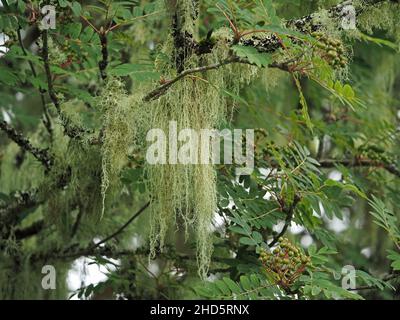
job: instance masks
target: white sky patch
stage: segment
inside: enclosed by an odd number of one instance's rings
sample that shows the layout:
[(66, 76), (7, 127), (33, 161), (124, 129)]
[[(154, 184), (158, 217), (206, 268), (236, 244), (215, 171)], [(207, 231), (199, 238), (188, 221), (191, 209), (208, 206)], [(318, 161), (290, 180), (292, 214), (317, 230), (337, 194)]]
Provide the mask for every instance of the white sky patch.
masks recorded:
[(340, 219), (336, 217), (333, 217), (333, 219), (330, 219), (326, 217), (325, 218), (328, 224), (328, 228), (333, 231), (337, 233), (340, 233), (348, 229), (350, 222), (350, 214), (349, 210), (345, 208), (344, 210), (343, 208), (343, 219)]
[(362, 229), (364, 225), (364, 223), (363, 219), (359, 218), (355, 220), (354, 224), (355, 228), (360, 229)]
[[(109, 259), (112, 263), (104, 265), (100, 265), (93, 263), (92, 259), (84, 257), (80, 257), (74, 261), (71, 268), (68, 272), (67, 277), (67, 282), (68, 288), (71, 293), (79, 289), (79, 288), (87, 286), (91, 284), (95, 285), (99, 283), (107, 280), (108, 274), (116, 270), (116, 265), (120, 264), (120, 260)], [(78, 299), (76, 295), (71, 299)], [(114, 263), (115, 265), (111, 264)]]
[(336, 181), (341, 181), (342, 179), (342, 173), (336, 170), (331, 171), (328, 175), (328, 178), (333, 180)]
[(320, 218), (324, 217), (325, 215), (325, 210), (321, 202), (319, 202), (319, 209), (320, 213), (313, 209), (313, 216)]
[(304, 248), (308, 248), (312, 243), (313, 245), (313, 238), (309, 235), (304, 235), (301, 239), (300, 242), (301, 244)]
[(149, 276), (154, 277), (152, 276), (157, 276), (159, 275), (161, 270), (160, 269), (159, 264), (155, 261), (152, 262), (151, 261), (147, 268), (147, 272)]
[(141, 236), (136, 234), (131, 238), (130, 245), (130, 249), (134, 251), (141, 247), (144, 243), (144, 242)]
[(9, 109), (8, 111), (3, 108), (1, 108), (1, 111), (2, 119), (9, 124), (11, 123), (12, 117), (13, 115), (11, 111)]
[(25, 96), (22, 92), (17, 92), (15, 95), (16, 100), (19, 101), (19, 102), (23, 100)]
[(348, 228), (348, 221), (345, 219), (342, 220), (337, 218), (338, 217), (334, 217), (331, 221), (330, 219), (328, 223), (328, 228), (336, 233), (340, 233), (344, 231)]
[(264, 194), (263, 199), (268, 200), (270, 200), (272, 197), (272, 193), (268, 191), (267, 191), (265, 195)]
[(284, 221), (280, 221), (279, 223), (273, 226), (273, 231), (278, 232), (278, 233), (281, 232), (282, 228), (284, 227), (285, 223)]
[(299, 225), (294, 222), (292, 222), (290, 227), (289, 229), (290, 233), (294, 234), (295, 235), (302, 233), (305, 229), (303, 226)]
[(217, 274), (210, 274), (206, 279), (206, 281), (210, 282), (214, 282), (218, 280), (219, 278)]
[(212, 232), (217, 231), (223, 233), (225, 229), (225, 219), (219, 213), (215, 212), (212, 220), (211, 229)]
[(148, 47), (150, 50), (154, 50), (155, 49), (155, 45), (154, 41), (151, 41), (148, 43)]
[(3, 33), (0, 33), (0, 57), (1, 57), (6, 53), (10, 50), (5, 46), (4, 45), (9, 39), (9, 37)]
[(361, 250), (361, 254), (365, 256), (366, 258), (370, 258), (372, 254), (372, 252), (371, 248), (367, 247)]

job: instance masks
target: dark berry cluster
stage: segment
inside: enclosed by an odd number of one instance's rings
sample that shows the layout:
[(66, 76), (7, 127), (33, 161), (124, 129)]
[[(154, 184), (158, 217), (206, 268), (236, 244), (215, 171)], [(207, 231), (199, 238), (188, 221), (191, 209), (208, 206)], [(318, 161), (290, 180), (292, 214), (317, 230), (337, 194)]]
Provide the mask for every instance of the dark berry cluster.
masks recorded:
[(358, 155), (359, 160), (361, 160), (365, 159), (374, 161), (382, 163), (395, 163), (396, 159), (388, 154), (383, 148), (373, 145), (364, 145), (360, 147), (359, 148), (359, 157)]
[(294, 245), (286, 238), (281, 238), (278, 243), (275, 249), (271, 252), (265, 250), (261, 250), (259, 258), (263, 265), (267, 273), (271, 275), (276, 281), (280, 285), (285, 288), (289, 288), (305, 270), (308, 265), (310, 265), (311, 261), (310, 257), (306, 256), (299, 248)]
[(345, 50), (343, 45), (341, 41), (339, 40), (327, 37), (326, 35), (320, 32), (313, 32), (312, 35), (314, 37), (318, 40), (316, 47), (321, 51), (320, 55), (334, 68), (343, 68), (349, 63), (345, 55)]

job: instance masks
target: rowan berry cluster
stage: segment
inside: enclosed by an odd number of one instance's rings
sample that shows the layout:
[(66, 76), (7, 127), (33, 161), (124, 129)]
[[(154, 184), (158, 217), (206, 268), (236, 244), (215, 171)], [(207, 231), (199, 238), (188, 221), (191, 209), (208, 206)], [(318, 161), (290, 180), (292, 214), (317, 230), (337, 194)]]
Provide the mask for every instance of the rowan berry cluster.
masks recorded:
[(261, 250), (259, 258), (265, 268), (266, 272), (270, 274), (276, 281), (280, 285), (285, 288), (287, 288), (291, 286), (305, 270), (308, 265), (310, 265), (311, 261), (310, 257), (304, 254), (299, 248), (294, 245), (286, 238), (281, 238), (278, 243), (277, 247), (271, 252), (265, 250)]
[(320, 32), (313, 32), (312, 35), (314, 37), (318, 40), (316, 46), (321, 52), (320, 56), (322, 56), (332, 67), (337, 68), (344, 68), (349, 63), (345, 55), (345, 49), (341, 41), (339, 40), (327, 37), (326, 35)]

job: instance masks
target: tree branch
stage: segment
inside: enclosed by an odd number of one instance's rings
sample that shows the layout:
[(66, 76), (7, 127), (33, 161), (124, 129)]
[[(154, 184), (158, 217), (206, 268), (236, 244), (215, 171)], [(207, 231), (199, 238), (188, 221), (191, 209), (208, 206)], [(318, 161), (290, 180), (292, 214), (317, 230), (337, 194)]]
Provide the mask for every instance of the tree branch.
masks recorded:
[[(231, 57), (221, 62), (205, 66), (188, 69), (182, 72), (177, 76), (173, 79), (168, 81), (160, 86), (156, 88), (146, 95), (143, 99), (144, 102), (148, 102), (156, 99), (165, 94), (168, 89), (174, 84), (185, 77), (192, 74), (213, 70), (217, 69), (221, 67), (233, 63), (252, 64), (244, 60), (237, 57)], [(272, 63), (268, 66), (271, 68), (278, 68), (285, 71), (289, 71), (289, 64), (293, 62), (292, 60), (282, 63)]]
[(319, 162), (322, 168), (333, 168), (337, 165), (342, 165), (348, 167), (371, 167), (382, 168), (389, 172), (390, 173), (398, 177), (400, 177), (400, 170), (393, 164), (385, 163), (381, 161), (377, 161), (369, 159), (358, 159), (352, 160), (344, 159), (346, 160), (332, 159), (327, 159), (323, 160), (320, 160)]
[(30, 153), (39, 161), (45, 166), (46, 170), (49, 170), (52, 164), (52, 158), (46, 149), (41, 149), (33, 146), (29, 140), (25, 137), (24, 137), (22, 133), (17, 132), (13, 127), (9, 125), (6, 121), (2, 120), (0, 123), (0, 129), (6, 133), (8, 137), (24, 150)]
[(95, 244), (91, 249), (94, 249), (100, 246), (105, 243), (111, 239), (116, 237), (118, 235), (130, 224), (144, 211), (149, 207), (150, 203), (150, 201), (149, 201), (133, 215), (130, 219), (115, 232), (102, 240)]
[[(42, 204), (46, 202), (47, 199), (45, 194), (40, 193), (35, 189), (27, 191), (22, 191), (14, 192), (12, 196), (10, 196), (11, 200), (7, 201), (6, 205), (0, 207), (0, 220), (4, 226), (5, 226), (9, 229), (18, 222), (19, 216), (20, 218), (20, 213), (26, 210), (31, 210)], [(68, 184), (71, 176), (71, 171), (67, 170), (66, 172), (62, 173), (58, 176), (56, 181), (52, 186), (54, 189), (61, 190)]]
[[(146, 102), (156, 99), (165, 94), (169, 87), (187, 75), (199, 72), (215, 69), (227, 64), (241, 61), (236, 58), (229, 58), (223, 62), (208, 66), (185, 70), (183, 68), (184, 60), (193, 52), (199, 55), (209, 53), (212, 51), (214, 45), (206, 41), (206, 48), (194, 41), (192, 35), (184, 33), (180, 30), (180, 23), (176, 13), (178, 9), (175, 1), (169, 1), (170, 11), (175, 12), (172, 16), (172, 26), (175, 49), (175, 59), (179, 75), (173, 79), (155, 89), (145, 96), (143, 100)], [(275, 33), (271, 33), (266, 36), (257, 34), (248, 39), (241, 39), (239, 45), (255, 47), (259, 52), (272, 53), (282, 47), (281, 39)], [(318, 24), (313, 25), (313, 19), (316, 13), (314, 13), (298, 19), (289, 20), (286, 24), (286, 27), (305, 33), (318, 30), (322, 27)], [(354, 3), (352, 0), (347, 0), (327, 10), (332, 18), (341, 18), (344, 6)], [(269, 67), (279, 68), (285, 71), (289, 71), (287, 64), (272, 63)], [(369, 1), (369, 5), (376, 5), (377, 3), (384, 2), (384, 0)]]
[(54, 89), (53, 81), (50, 68), (49, 60), (48, 37), (48, 31), (43, 29), (42, 34), (42, 43), (43, 41), (42, 55), (44, 66), (48, 87), (48, 93), (52, 102), (54, 105), (64, 128), (64, 131), (66, 135), (73, 139), (81, 139), (84, 133), (89, 133), (86, 129), (80, 127), (73, 124), (70, 119), (67, 118), (61, 109), (61, 104)]
[(270, 247), (274, 246), (285, 233), (286, 233), (287, 229), (291, 223), (293, 218), (294, 212), (297, 205), (300, 201), (301, 200), (299, 196), (297, 195), (295, 195), (292, 203), (289, 208), (287, 208), (284, 210), (286, 214), (286, 218), (284, 226), (279, 234), (275, 236), (271, 242), (267, 245)]
[(26, 191), (16, 192), (13, 196), (12, 200), (5, 206), (0, 208), (0, 220), (5, 227), (10, 228), (15, 224), (18, 219), (21, 212), (25, 210), (29, 210), (36, 207), (44, 202), (44, 201), (38, 199), (36, 189), (31, 191)]
[(19, 240), (21, 240), (37, 234), (41, 231), (42, 231), (45, 225), (44, 220), (40, 220), (38, 221), (37, 221), (31, 225), (23, 229), (19, 229), (15, 230), (14, 234), (16, 239)]
[(104, 29), (100, 29), (99, 34), (98, 32), (101, 46), (102, 60), (98, 62), (100, 73), (102, 79), (105, 80), (107, 77), (106, 69), (108, 65), (108, 60), (107, 33)]
[[(368, 290), (380, 289), (375, 285), (365, 285), (367, 286), (363, 286), (357, 287), (353, 289), (351, 288), (347, 290), (351, 291), (355, 291)], [(383, 278), (382, 281), (385, 282), (389, 282), (398, 278), (400, 278), (400, 273), (393, 273), (395, 274), (390, 274)]]
[(178, 76), (162, 85), (158, 87), (146, 95), (143, 99), (146, 102), (156, 99), (165, 94), (168, 89), (175, 83), (182, 79), (188, 75), (206, 71), (210, 70), (217, 69), (222, 66), (235, 62), (239, 62), (239, 58), (233, 57), (235, 58), (229, 58), (219, 63), (214, 64), (210, 65), (186, 70), (180, 73)]
[[(123, 225), (116, 231), (102, 240), (95, 244), (89, 244), (86, 248), (80, 249), (78, 244), (74, 244), (66, 248), (62, 249), (57, 249), (43, 253), (38, 253), (31, 256), (31, 261), (37, 261), (46, 260), (51, 258), (60, 259), (70, 259), (77, 258), (82, 256), (99, 255), (107, 255), (106, 252), (110, 248), (102, 247), (100, 246), (105, 243), (119, 235), (128, 226), (148, 208), (150, 204), (150, 200), (142, 207)], [(132, 251), (126, 251), (131, 252)]]
[[(45, 98), (45, 90), (41, 88), (39, 90), (43, 111), (44, 116), (43, 123), (50, 136), (51, 139), (52, 137), (52, 126), (50, 117), (47, 108)], [(23, 43), (21, 33), (21, 28), (20, 26), (17, 30), (17, 35), (19, 44), (24, 55), (28, 57), (28, 54)], [(27, 60), (30, 67), (32, 74), (34, 78), (37, 78), (37, 73), (31, 60)]]

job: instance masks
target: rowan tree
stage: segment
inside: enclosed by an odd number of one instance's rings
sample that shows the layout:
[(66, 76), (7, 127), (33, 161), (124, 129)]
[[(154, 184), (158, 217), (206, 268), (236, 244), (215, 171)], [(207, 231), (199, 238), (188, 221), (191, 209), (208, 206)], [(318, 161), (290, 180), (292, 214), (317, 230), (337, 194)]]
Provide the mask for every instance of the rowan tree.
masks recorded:
[[(227, 0), (37, 1), (1, 0), (0, 13), (0, 221), (0, 299), (66, 299), (74, 296), (84, 299), (194, 299), (398, 299), (400, 260), (400, 234), (398, 221), (400, 174), (399, 131), (400, 107), (400, 2), (395, 0), (290, 0)], [(254, 143), (243, 133), (242, 145), (254, 148), (255, 168), (248, 174), (237, 174), (237, 165), (226, 163), (181, 164), (148, 162), (149, 131), (157, 128), (168, 132), (172, 121), (178, 131), (187, 128), (194, 130), (254, 129)], [(106, 281), (85, 283), (76, 291), (68, 287), (68, 275), (76, 262), (108, 268)], [(44, 266), (53, 266), (56, 273), (55, 289), (43, 288)], [(169, 145), (165, 155), (170, 161), (172, 152)]]

